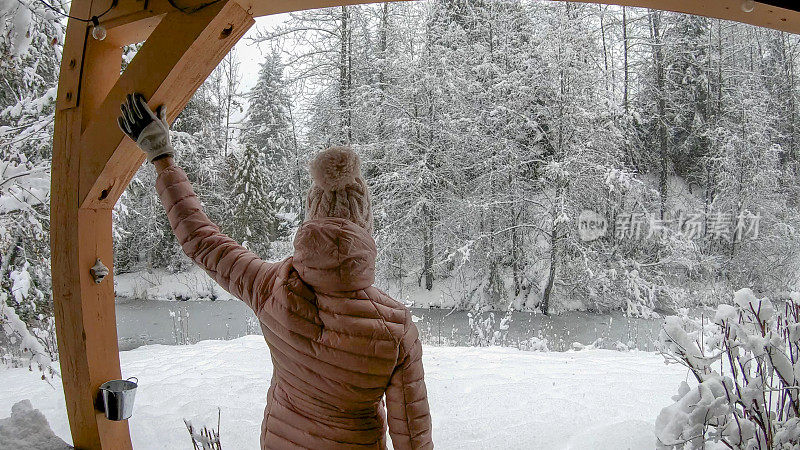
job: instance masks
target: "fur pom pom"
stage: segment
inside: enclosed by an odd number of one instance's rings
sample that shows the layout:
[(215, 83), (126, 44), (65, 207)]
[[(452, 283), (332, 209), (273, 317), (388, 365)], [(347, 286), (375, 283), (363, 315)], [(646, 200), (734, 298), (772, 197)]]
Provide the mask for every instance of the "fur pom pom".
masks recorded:
[(310, 171), (314, 184), (320, 188), (327, 191), (340, 190), (349, 185), (355, 184), (357, 178), (361, 176), (360, 165), (360, 159), (356, 153), (349, 147), (330, 147), (316, 155), (310, 164)]

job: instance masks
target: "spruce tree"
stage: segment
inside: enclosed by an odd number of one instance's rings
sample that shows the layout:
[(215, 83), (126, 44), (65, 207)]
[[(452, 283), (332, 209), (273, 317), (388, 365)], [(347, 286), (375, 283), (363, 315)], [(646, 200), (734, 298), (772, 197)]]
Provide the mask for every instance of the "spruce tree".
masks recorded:
[(277, 51), (269, 54), (261, 65), (257, 82), (247, 95), (249, 106), (246, 122), (246, 126), (242, 134), (242, 141), (245, 146), (251, 145), (264, 155), (266, 163), (272, 166), (280, 165), (291, 152), (291, 125), (289, 117), (289, 99), (286, 92), (282, 65)]
[(243, 154), (238, 157), (238, 169), (236, 170), (232, 193), (235, 207), (232, 217), (234, 223), (230, 230), (235, 238), (251, 249), (262, 255), (267, 256), (271, 241), (275, 238), (271, 232), (276, 221), (275, 212), (271, 207), (272, 201), (272, 196), (269, 190), (269, 185), (264, 154), (252, 144), (247, 144)]
[(282, 65), (278, 54), (274, 52), (267, 56), (260, 69), (258, 81), (248, 94), (249, 108), (241, 140), (245, 151), (238, 157), (239, 161), (233, 185), (235, 236), (248, 243), (250, 248), (265, 256), (269, 255), (270, 243), (286, 237), (293, 218), (289, 213), (294, 210), (287, 199), (292, 198), (294, 174), (296, 168), (289, 111), (290, 106), (284, 85)]

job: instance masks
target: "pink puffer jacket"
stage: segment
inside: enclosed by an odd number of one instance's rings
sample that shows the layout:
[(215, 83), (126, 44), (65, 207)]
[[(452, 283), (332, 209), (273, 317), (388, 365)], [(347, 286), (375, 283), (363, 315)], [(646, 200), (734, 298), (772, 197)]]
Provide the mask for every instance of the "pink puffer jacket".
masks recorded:
[(171, 164), (158, 175), (157, 189), (174, 232), (187, 255), (206, 270), (221, 286), (248, 304), (258, 317), (273, 360), (274, 369), (262, 426), (261, 449), (386, 449), (387, 418), (382, 399), (385, 393), (389, 432), (395, 449), (433, 449), (430, 416), (421, 358), (422, 350), (409, 310), (373, 286), (376, 252), (374, 240), (365, 230), (346, 220), (331, 218), (305, 222), (296, 234), (294, 256), (277, 263), (265, 262), (221, 232), (206, 216), (183, 170)]

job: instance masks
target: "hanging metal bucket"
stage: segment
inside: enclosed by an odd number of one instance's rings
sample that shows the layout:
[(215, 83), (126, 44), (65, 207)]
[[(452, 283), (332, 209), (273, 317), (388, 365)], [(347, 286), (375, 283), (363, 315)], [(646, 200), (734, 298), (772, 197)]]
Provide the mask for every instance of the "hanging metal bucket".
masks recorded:
[(100, 388), (104, 410), (107, 419), (115, 421), (125, 420), (131, 417), (133, 408), (138, 381), (137, 377), (131, 377), (126, 380), (113, 380), (103, 383)]

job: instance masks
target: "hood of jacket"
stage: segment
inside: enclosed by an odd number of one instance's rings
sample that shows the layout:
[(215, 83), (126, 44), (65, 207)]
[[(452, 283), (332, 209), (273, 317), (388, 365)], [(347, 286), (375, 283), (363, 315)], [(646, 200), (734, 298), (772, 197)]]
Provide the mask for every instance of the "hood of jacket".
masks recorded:
[(324, 218), (304, 222), (295, 235), (293, 264), (302, 280), (321, 292), (332, 292), (353, 291), (367, 288), (375, 282), (375, 262), (377, 253), (375, 241), (367, 230), (346, 219), (334, 218)]

